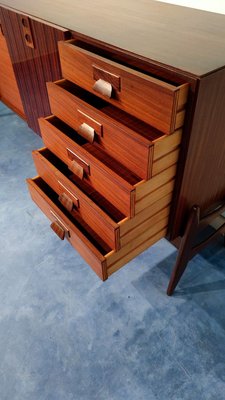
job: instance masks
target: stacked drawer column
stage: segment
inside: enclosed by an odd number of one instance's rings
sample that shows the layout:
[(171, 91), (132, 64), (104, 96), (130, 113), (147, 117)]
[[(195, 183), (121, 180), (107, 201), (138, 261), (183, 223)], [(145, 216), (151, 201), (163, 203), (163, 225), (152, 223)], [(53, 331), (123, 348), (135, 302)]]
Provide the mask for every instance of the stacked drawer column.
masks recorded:
[(188, 84), (178, 85), (165, 82), (104, 58), (86, 48), (86, 44), (78, 48), (75, 41), (59, 42), (61, 63), (64, 80), (48, 84), (48, 93), (53, 116), (40, 120), (42, 136), (47, 149), (34, 152), (35, 162), (40, 178), (28, 181), (33, 199), (59, 229), (54, 229), (63, 239), (65, 236), (103, 280), (155, 242), (166, 235), (174, 185), (186, 103), (188, 90)]

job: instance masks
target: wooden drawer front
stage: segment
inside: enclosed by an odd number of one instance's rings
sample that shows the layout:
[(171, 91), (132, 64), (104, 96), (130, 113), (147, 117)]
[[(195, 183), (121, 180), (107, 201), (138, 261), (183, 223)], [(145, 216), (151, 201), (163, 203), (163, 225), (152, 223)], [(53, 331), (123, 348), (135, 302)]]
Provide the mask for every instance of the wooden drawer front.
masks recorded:
[[(74, 174), (83, 179), (88, 181), (91, 185), (119, 210), (126, 216), (134, 216), (134, 201), (135, 191), (133, 186), (120, 176), (113, 171), (87, 151), (59, 129), (52, 124), (54, 117), (43, 119), (42, 117), (39, 121), (43, 140), (46, 146), (58, 157), (65, 163)], [(79, 138), (79, 136), (74, 130), (73, 132), (75, 136), (74, 139)]]
[(51, 157), (48, 150), (46, 148), (32, 152), (33, 157), (38, 175), (59, 195), (59, 200), (68, 211), (75, 215), (78, 213), (85, 222), (102, 238), (104, 242), (108, 244), (110, 248), (118, 250), (120, 246), (119, 235), (119, 225), (115, 222), (102, 210), (58, 169), (51, 161)]
[(182, 126), (184, 121), (184, 108), (187, 100), (188, 84), (178, 86), (164, 82), (155, 78), (131, 69), (115, 62), (111, 61), (89, 51), (75, 45), (76, 41), (72, 40), (67, 42), (59, 42), (59, 50), (63, 77), (96, 94), (116, 106), (167, 134)]
[[(146, 228), (145, 232), (138, 224), (135, 228), (130, 226), (124, 232), (122, 236), (123, 246), (117, 251), (112, 251), (105, 245), (101, 241), (101, 239), (91, 235), (85, 226), (84, 227), (65, 211), (64, 212), (61, 205), (58, 201), (57, 194), (39, 177), (27, 180), (28, 187), (33, 200), (51, 222), (51, 227), (56, 234), (62, 239), (66, 238), (71, 244), (80, 254), (102, 280), (106, 280), (109, 276), (120, 268), (133, 258), (160, 239), (166, 235), (167, 228), (168, 214), (169, 209), (167, 208), (156, 213), (147, 220), (146, 221)], [(126, 221), (121, 224), (126, 228)], [(164, 205), (168, 204), (168, 200)], [(100, 243), (96, 242), (98, 239)]]
[[(91, 142), (98, 141), (109, 154), (143, 179), (149, 179), (151, 176), (153, 152), (153, 145), (150, 139), (149, 140), (122, 124), (124, 119), (119, 122), (107, 115), (107, 103), (103, 102), (98, 107), (94, 107), (83, 100), (66, 89), (69, 85), (68, 81), (63, 80), (56, 83), (48, 83), (47, 85), (51, 109), (52, 113), (62, 120), (85, 137)], [(85, 97), (85, 91), (84, 90), (81, 97)], [(79, 87), (76, 92), (79, 93)], [(109, 107), (113, 108), (110, 104)]]
[[(104, 254), (104, 250), (100, 252), (99, 248), (96, 248), (89, 238), (85, 236), (83, 232), (69, 219), (67, 215), (65, 215), (55, 202), (49, 195), (46, 189), (47, 184), (43, 186), (43, 181), (38, 177), (36, 178), (27, 180), (28, 186), (31, 196), (33, 200), (54, 225), (52, 225), (53, 230), (63, 239), (65, 235), (65, 237), (72, 245), (81, 255), (85, 260), (94, 270), (98, 275), (103, 280), (107, 279), (107, 274), (106, 263)], [(106, 252), (107, 255), (107, 249)]]
[(121, 249), (117, 252), (111, 253), (107, 259), (107, 267), (108, 275), (110, 275), (116, 271), (133, 258), (153, 244), (161, 238), (165, 237), (167, 232), (174, 185), (174, 178), (176, 174), (176, 163), (167, 169), (161, 172), (150, 180), (142, 184), (137, 187), (137, 194), (136, 213), (134, 217), (123, 222), (120, 227), (120, 239)]

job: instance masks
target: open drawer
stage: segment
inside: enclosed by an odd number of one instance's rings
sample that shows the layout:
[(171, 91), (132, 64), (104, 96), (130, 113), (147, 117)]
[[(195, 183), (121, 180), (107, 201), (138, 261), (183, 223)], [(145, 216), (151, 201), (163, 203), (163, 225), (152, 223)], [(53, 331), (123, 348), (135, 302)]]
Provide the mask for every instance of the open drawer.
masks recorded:
[(48, 94), (52, 113), (57, 117), (73, 128), (90, 142), (97, 142), (115, 159), (121, 163), (131, 171), (135, 171), (137, 175), (146, 180), (150, 178), (152, 172), (153, 152), (154, 142), (164, 134), (127, 113), (99, 98), (91, 93), (64, 79), (59, 81), (47, 83)]
[(184, 122), (185, 110), (185, 105), (187, 101), (188, 89), (188, 84), (185, 83), (181, 85), (169, 83), (133, 69), (104, 57), (98, 54), (98, 49), (79, 41), (74, 40), (70, 40), (66, 42), (59, 42), (59, 51), (63, 77), (73, 82), (87, 90), (95, 94), (134, 116), (140, 119), (166, 134), (171, 133), (182, 126)]
[(143, 251), (161, 238), (165, 236), (167, 228), (168, 218), (168, 199), (164, 205), (164, 210), (152, 210), (151, 214), (142, 229), (137, 220), (134, 227), (130, 226), (129, 221), (122, 223), (123, 229), (122, 237), (123, 243), (121, 249), (117, 251), (111, 250), (109, 246), (87, 225), (79, 215), (71, 215), (62, 205), (58, 199), (58, 194), (49, 187), (43, 179), (38, 176), (32, 179), (27, 179), (28, 187), (33, 200), (51, 222), (51, 229), (58, 235), (60, 239), (67, 239), (71, 244), (80, 254), (102, 280), (106, 280), (113, 273), (124, 265), (134, 257)]
[(70, 179), (71, 173), (65, 164), (46, 148), (33, 151), (32, 154), (38, 175), (57, 193), (59, 202), (75, 217), (78, 215), (83, 219), (110, 248), (117, 250), (120, 248), (120, 224), (124, 219), (124, 215), (119, 211), (102, 196), (78, 178), (76, 180), (76, 184)]
[(51, 227), (56, 234), (62, 239), (66, 238), (71, 244), (81, 255), (85, 260), (94, 270), (101, 279), (104, 280), (108, 278), (105, 255), (111, 252), (111, 249), (80, 219), (72, 216), (64, 209), (63, 209), (61, 204), (58, 200), (58, 195), (39, 177), (31, 179), (27, 179), (27, 182), (30, 193), (33, 200), (47, 217), (51, 220)]
[(135, 208), (135, 192), (136, 186), (143, 180), (127, 169), (101, 149), (101, 147), (96, 143), (91, 144), (74, 130), (57, 118), (53, 116), (52, 117), (42, 118), (39, 121), (43, 140), (47, 148), (65, 163), (76, 178), (77, 177), (90, 185), (118, 209), (123, 215), (133, 217)]

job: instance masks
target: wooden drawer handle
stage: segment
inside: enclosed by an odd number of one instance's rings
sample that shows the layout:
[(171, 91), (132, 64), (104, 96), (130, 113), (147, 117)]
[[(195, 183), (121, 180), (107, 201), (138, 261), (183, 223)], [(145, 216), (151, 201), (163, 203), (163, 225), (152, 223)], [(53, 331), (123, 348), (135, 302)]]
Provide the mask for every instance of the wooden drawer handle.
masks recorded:
[(70, 160), (72, 161), (68, 167), (71, 171), (81, 179), (85, 178), (84, 177), (84, 172), (86, 175), (90, 175), (90, 165), (70, 149), (67, 149), (67, 153)]
[(52, 230), (56, 233), (61, 240), (64, 240), (65, 236), (70, 237), (70, 233), (68, 228), (66, 226), (57, 215), (56, 213), (51, 210), (50, 211), (50, 212), (54, 218), (56, 220), (52, 222), (50, 226)]
[(91, 143), (93, 143), (95, 135), (95, 131), (92, 127), (85, 123), (82, 123), (79, 127), (77, 131), (79, 134)]
[(99, 93), (106, 97), (111, 98), (112, 94), (112, 84), (101, 79), (100, 79), (96, 81), (93, 87), (93, 91), (94, 90)]
[(64, 230), (57, 221), (55, 221), (51, 223), (50, 227), (56, 234), (61, 240), (64, 240), (65, 236), (65, 232)]
[[(64, 206), (63, 202), (65, 202), (65, 197), (70, 200), (71, 200), (73, 207), (77, 208), (78, 209), (80, 204), (79, 203), (79, 199), (65, 186), (62, 182), (58, 180), (58, 182), (60, 186), (64, 191), (59, 197), (59, 200)], [(69, 209), (71, 206), (68, 205), (68, 210), (71, 211), (73, 211)], [(61, 197), (62, 195), (63, 197), (63, 198)]]
[(83, 179), (84, 177), (84, 170), (76, 161), (72, 161), (70, 165), (68, 167), (72, 173), (73, 172), (77, 177), (78, 175), (78, 178)]
[(73, 201), (68, 197), (66, 193), (63, 193), (59, 195), (58, 199), (63, 206), (70, 212), (73, 210), (74, 206)]
[[(81, 129), (84, 130), (85, 128), (84, 124), (93, 129), (95, 134), (100, 135), (98, 136), (103, 136), (103, 125), (96, 120), (90, 116), (85, 112), (79, 109), (77, 109), (78, 122), (79, 122), (82, 127)], [(88, 138), (87, 139), (88, 141)]]
[(121, 78), (120, 76), (108, 71), (101, 68), (95, 65), (92, 66), (93, 70), (93, 79), (98, 82), (96, 82), (93, 88), (93, 89), (102, 94), (110, 98), (112, 95), (113, 89), (118, 92), (121, 90)]

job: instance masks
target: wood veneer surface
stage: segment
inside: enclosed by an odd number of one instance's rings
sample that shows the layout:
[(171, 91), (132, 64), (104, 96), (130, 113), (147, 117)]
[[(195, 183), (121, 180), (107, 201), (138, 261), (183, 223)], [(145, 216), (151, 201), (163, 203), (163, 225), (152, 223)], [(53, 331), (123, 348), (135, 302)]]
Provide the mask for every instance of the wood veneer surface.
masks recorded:
[[(99, 55), (97, 50), (91, 51), (86, 49), (87, 46), (78, 45), (75, 40), (58, 42), (62, 73), (64, 77), (87, 90), (105, 99), (107, 97), (99, 90), (97, 90), (98, 79), (102, 79), (112, 84), (113, 90), (107, 101), (126, 112), (138, 118), (163, 132), (168, 134), (172, 132), (183, 125), (183, 118), (179, 118), (181, 112), (184, 118), (184, 110), (187, 99), (188, 89), (188, 84), (180, 85), (172, 84), (165, 81), (140, 72), (123, 65), (121, 63), (117, 63)], [(114, 83), (112, 77), (117, 78), (119, 83), (119, 88)], [(95, 70), (98, 70), (101, 74), (96, 77)]]
[(107, 0), (87, 0), (79, 1), (70, 0), (64, 1), (60, 0), (50, 1), (41, 0), (37, 2), (28, 0), (3, 0), (2, 5), (8, 6), (83, 34), (152, 60), (181, 69), (195, 75), (202, 76), (225, 65), (225, 16), (198, 10), (157, 2), (153, 0), (115, 0), (111, 3)]
[(2, 25), (9, 51), (10, 56), (24, 108), (25, 114), (27, 118), (28, 125), (37, 133), (39, 133), (38, 117), (51, 115), (46, 85), (46, 81), (53, 81), (61, 78), (61, 71), (57, 47), (57, 41), (67, 39), (70, 35), (64, 28), (62, 28), (43, 23), (43, 21), (29, 19), (34, 44), (34, 48), (28, 47), (24, 39), (23, 27), (21, 19), (21, 14), (10, 11), (0, 7), (0, 16)]
[(105, 241), (112, 249), (119, 249), (118, 234), (119, 229), (118, 225), (92, 201), (67, 178), (63, 175), (57, 167), (48, 160), (49, 157), (54, 159), (48, 149), (37, 151), (33, 151), (33, 157), (38, 175), (59, 195), (65, 194), (72, 202), (72, 209), (69, 210), (72, 215), (75, 213), (75, 215), (79, 214), (82, 219)]
[(79, 130), (81, 123), (85, 122), (93, 128), (98, 124), (101, 128), (101, 134), (95, 134), (94, 141), (100, 144), (113, 157), (129, 169), (135, 171), (137, 175), (144, 179), (148, 179), (151, 175), (151, 170), (153, 146), (152, 141), (157, 139), (164, 134), (155, 130), (148, 125), (100, 99), (92, 94), (81, 89), (67, 81), (60, 81), (60, 82), (47, 84), (51, 109), (52, 113), (74, 129)]
[(84, 175), (84, 181), (87, 181), (93, 188), (99, 192), (110, 202), (123, 213), (127, 216), (133, 216), (134, 208), (134, 186), (126, 180), (126, 177), (132, 178), (129, 173), (123, 175), (124, 171), (121, 167), (119, 176), (118, 171), (113, 170), (115, 166), (112, 159), (110, 161), (110, 166), (105, 164), (107, 156), (102, 158), (103, 154), (98, 154), (100, 153), (97, 148), (93, 149), (94, 155), (90, 150), (85, 148), (90, 145), (72, 129), (55, 117), (51, 117), (50, 119), (39, 119), (43, 140), (47, 148), (68, 165), (71, 171), (71, 165), (72, 161), (68, 155), (68, 151), (75, 155), (76, 161), (80, 159), (85, 164), (89, 167), (89, 173)]
[(23, 118), (25, 119), (24, 111), (21, 99), (16, 80), (12, 65), (9, 54), (5, 38), (0, 29), (0, 99), (5, 103)]
[(103, 280), (107, 279), (106, 266), (104, 255), (111, 251), (110, 250), (93, 231), (90, 230), (85, 223), (78, 218), (73, 218), (65, 212), (61, 205), (58, 201), (55, 193), (41, 178), (38, 177), (33, 179), (27, 179), (27, 182), (30, 193), (33, 200), (48, 218), (52, 221), (59, 220), (69, 233), (68, 239), (72, 245), (92, 267), (101, 279)]

